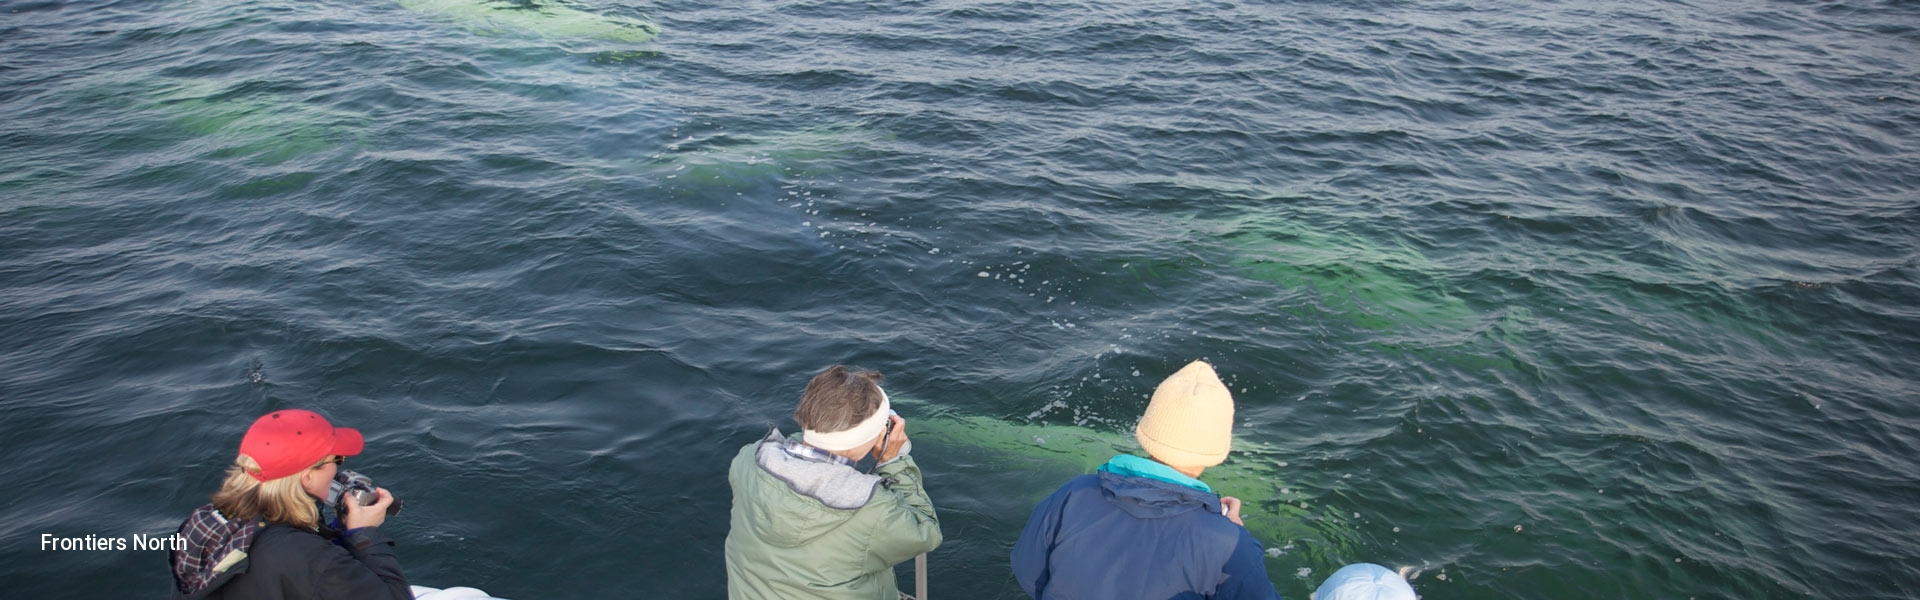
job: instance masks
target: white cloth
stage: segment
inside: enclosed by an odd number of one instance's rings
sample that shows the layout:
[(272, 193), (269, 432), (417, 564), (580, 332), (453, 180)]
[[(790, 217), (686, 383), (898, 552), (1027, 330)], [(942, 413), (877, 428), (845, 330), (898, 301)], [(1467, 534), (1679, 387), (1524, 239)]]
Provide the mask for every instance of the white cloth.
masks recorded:
[(456, 587), (440, 589), (414, 585), (410, 586), (415, 600), (505, 600), (492, 597), (485, 592), (474, 588), (466, 587)]
[(890, 424), (889, 416), (891, 415), (890, 401), (882, 389), (882, 403), (874, 413), (860, 423), (847, 430), (835, 432), (822, 432), (803, 428), (803, 442), (808, 445), (832, 452), (851, 450), (872, 442), (883, 433)]

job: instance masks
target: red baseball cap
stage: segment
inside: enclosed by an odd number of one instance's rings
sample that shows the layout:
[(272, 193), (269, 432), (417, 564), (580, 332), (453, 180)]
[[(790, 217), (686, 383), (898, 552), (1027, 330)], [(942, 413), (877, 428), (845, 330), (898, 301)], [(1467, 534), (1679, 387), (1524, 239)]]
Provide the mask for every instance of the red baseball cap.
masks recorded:
[(324, 417), (307, 410), (290, 409), (273, 412), (258, 418), (248, 430), (241, 443), (239, 452), (254, 459), (261, 471), (248, 473), (260, 481), (269, 481), (299, 473), (331, 455), (352, 456), (364, 451), (364, 437), (355, 429), (334, 427)]

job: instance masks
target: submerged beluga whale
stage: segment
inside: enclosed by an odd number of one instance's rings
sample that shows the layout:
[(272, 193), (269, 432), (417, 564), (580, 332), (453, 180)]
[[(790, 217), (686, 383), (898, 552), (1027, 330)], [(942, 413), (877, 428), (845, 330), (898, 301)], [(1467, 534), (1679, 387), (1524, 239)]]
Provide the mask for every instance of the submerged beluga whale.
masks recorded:
[[(998, 418), (963, 414), (911, 396), (895, 393), (892, 399), (907, 417), (907, 431), (915, 443), (914, 454), (931, 475), (930, 480), (951, 478), (996, 491), (949, 500), (953, 510), (989, 516), (1014, 535), (1037, 503), (1073, 476), (1091, 473), (1117, 453), (1145, 455), (1130, 433), (1099, 427), (1014, 422)], [(1283, 586), (1301, 586), (1299, 572), (1340, 566), (1362, 546), (1359, 524), (1336, 511), (1308, 508), (1320, 499), (1305, 490), (1295, 490), (1284, 480), (1280, 450), (1237, 437), (1229, 461), (1207, 470), (1203, 477), (1218, 493), (1244, 499), (1245, 527), (1266, 546), (1269, 579)]]
[(472, 28), (481, 33), (522, 32), (553, 39), (589, 39), (613, 42), (640, 43), (651, 40), (661, 34), (661, 28), (656, 24), (628, 17), (595, 13), (558, 0), (396, 0), (399, 5), (407, 10), (435, 15)]

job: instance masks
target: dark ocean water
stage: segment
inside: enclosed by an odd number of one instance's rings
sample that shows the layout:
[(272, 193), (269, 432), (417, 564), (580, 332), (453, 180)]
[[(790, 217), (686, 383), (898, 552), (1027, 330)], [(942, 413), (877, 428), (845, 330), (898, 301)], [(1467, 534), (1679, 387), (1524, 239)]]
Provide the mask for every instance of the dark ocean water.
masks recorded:
[[(723, 598), (728, 459), (791, 410), (807, 377), (836, 361), (876, 368), (923, 413), (1125, 437), (1158, 379), (1196, 357), (1213, 361), (1239, 399), (1241, 460), (1273, 468), (1275, 494), (1249, 499), (1250, 518), (1295, 533), (1267, 542), (1271, 578), (1294, 599), (1346, 561), (1418, 566), (1425, 598), (1912, 598), (1920, 596), (1920, 16), (1916, 2), (1190, 2), (580, 2), (572, 12), (484, 11), (454, 0), (148, 0), (77, 2), (0, 0), (0, 482), (0, 597), (159, 598), (169, 585), (164, 552), (40, 550), (40, 537), (165, 535), (212, 490), (251, 418), (276, 408), (309, 407), (368, 433), (369, 453), (349, 462), (408, 501), (390, 526), (415, 584), (477, 586), (504, 598)], [(998, 475), (953, 443), (916, 444), (948, 541), (931, 559), (935, 598), (1020, 598), (1005, 558), (1028, 509), (1058, 478)]]

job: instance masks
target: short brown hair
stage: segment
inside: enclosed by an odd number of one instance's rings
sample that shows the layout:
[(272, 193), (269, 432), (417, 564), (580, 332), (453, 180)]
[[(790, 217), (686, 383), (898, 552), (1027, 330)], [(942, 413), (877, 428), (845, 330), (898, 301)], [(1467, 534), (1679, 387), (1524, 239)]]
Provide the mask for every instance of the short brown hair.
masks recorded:
[(795, 412), (795, 419), (803, 429), (824, 432), (835, 432), (850, 429), (868, 418), (880, 407), (883, 395), (878, 385), (884, 377), (877, 371), (851, 369), (843, 365), (835, 365), (811, 379)]

